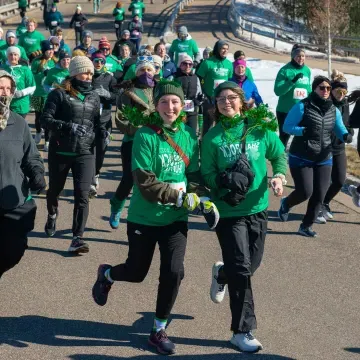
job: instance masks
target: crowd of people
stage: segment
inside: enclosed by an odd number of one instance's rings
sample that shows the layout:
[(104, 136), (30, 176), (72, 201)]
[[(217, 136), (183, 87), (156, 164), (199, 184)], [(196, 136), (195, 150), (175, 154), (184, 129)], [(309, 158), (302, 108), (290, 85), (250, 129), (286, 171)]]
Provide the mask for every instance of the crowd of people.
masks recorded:
[[(72, 51), (63, 38), (63, 18), (54, 3), (46, 15), (45, 24), (50, 33), (48, 40), (37, 29), (37, 22), (22, 15), (22, 22), (15, 31), (8, 30), (0, 47), (0, 231), (2, 235), (0, 257), (0, 277), (20, 261), (27, 247), (27, 237), (36, 220), (35, 194), (46, 193), (47, 217), (45, 232), (49, 238), (56, 235), (59, 211), (59, 195), (63, 189), (70, 169), (73, 176), (74, 204), (70, 253), (81, 254), (90, 252), (84, 234), (89, 213), (89, 199), (97, 196), (105, 155), (112, 138), (112, 108), (116, 108), (114, 124), (123, 135), (121, 145), (122, 177), (110, 201), (109, 226), (118, 229), (126, 200), (132, 191), (127, 217), (128, 256), (125, 262), (117, 265), (100, 264), (92, 293), (94, 301), (102, 307), (106, 304), (110, 290), (116, 281), (142, 282), (148, 273), (157, 243), (161, 254), (160, 274), (154, 325), (148, 341), (159, 353), (169, 355), (175, 353), (175, 344), (168, 338), (165, 330), (183, 278), (189, 213), (199, 208), (211, 229), (215, 229), (223, 259), (213, 264), (210, 296), (214, 303), (221, 303), (228, 288), (230, 299), (232, 343), (244, 352), (258, 352), (263, 346), (253, 335), (256, 323), (251, 279), (262, 260), (267, 229), (268, 187), (281, 199), (278, 214), (281, 221), (287, 221), (293, 207), (309, 199), (308, 206), (298, 233), (309, 238), (318, 236), (311, 226), (316, 222), (323, 223), (334, 217), (329, 205), (346, 181), (345, 143), (351, 143), (355, 128), (360, 127), (360, 91), (354, 91), (348, 97), (347, 79), (336, 70), (331, 77), (317, 76), (312, 80), (304, 49), (298, 45), (293, 46), (290, 62), (280, 69), (274, 85), (274, 92), (279, 98), (275, 117), (264, 103), (242, 50), (234, 51), (234, 61), (228, 60), (229, 44), (223, 39), (201, 52), (185, 26), (181, 26), (171, 46), (160, 40), (154, 47), (142, 44), (144, 4), (139, 0), (133, 0), (128, 10), (133, 14), (128, 29), (124, 29), (125, 11), (119, 1), (113, 11), (116, 41), (113, 47), (105, 35), (97, 43), (87, 26), (88, 20), (78, 4), (69, 25), (75, 32), (75, 47)], [(288, 165), (296, 188), (282, 199)], [(48, 181), (46, 181), (44, 163), (37, 147), (45, 134), (43, 151), (48, 152)], [(36, 114), (34, 139), (25, 119), (31, 110)], [(351, 186), (349, 190), (356, 206), (360, 206), (360, 187)], [(268, 181), (267, 160), (271, 164), (272, 174)], [(94, 13), (100, 12), (100, 2), (94, 2)], [(349, 106), (355, 102), (355, 109), (350, 113)], [(287, 151), (291, 134), (293, 138)]]

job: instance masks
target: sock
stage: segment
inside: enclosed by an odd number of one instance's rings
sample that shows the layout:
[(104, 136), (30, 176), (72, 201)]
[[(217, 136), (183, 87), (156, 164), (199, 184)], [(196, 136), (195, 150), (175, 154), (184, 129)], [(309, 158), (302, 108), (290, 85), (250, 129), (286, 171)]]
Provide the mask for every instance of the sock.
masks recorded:
[(106, 270), (104, 276), (105, 274), (106, 279), (112, 283), (114, 283), (114, 282), (111, 277), (110, 274), (110, 270), (112, 269), (108, 269)]
[(159, 332), (161, 330), (165, 330), (167, 322), (167, 319), (160, 319), (156, 317), (154, 319), (153, 331)]
[(50, 215), (49, 213), (49, 216), (50, 218), (55, 219), (57, 216), (56, 212), (54, 215)]

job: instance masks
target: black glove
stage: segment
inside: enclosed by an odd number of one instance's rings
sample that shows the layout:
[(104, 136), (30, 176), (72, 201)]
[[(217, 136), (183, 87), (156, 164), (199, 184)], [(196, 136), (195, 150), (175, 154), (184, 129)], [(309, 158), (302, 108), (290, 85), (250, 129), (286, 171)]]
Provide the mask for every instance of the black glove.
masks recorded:
[(298, 73), (292, 80), (293, 83), (296, 83), (299, 79), (303, 78), (304, 74), (303, 76), (303, 73)]
[(343, 140), (346, 144), (350, 144), (352, 142), (353, 138), (351, 134), (349, 133), (348, 133), (343, 136)]
[(43, 190), (46, 188), (46, 184), (45, 180), (44, 175), (43, 173), (38, 173), (31, 179), (29, 179), (29, 186), (31, 191), (36, 193), (37, 194), (38, 194)]
[(239, 193), (233, 190), (229, 192), (221, 198), (223, 200), (229, 205), (233, 207), (237, 206), (241, 201), (245, 199), (245, 195)]
[(233, 172), (226, 172), (226, 171), (220, 174), (220, 183), (222, 187), (230, 190), (239, 191), (240, 193), (244, 193), (249, 186), (249, 182), (248, 178), (245, 173)]
[(87, 133), (88, 128), (87, 126), (74, 123), (73, 123), (71, 127), (71, 133), (73, 133), (73, 134), (81, 137)]
[(200, 105), (203, 103), (205, 97), (204, 94), (201, 93), (197, 95), (195, 100), (194, 101), (195, 105), (199, 106)]
[(198, 61), (194, 61), (193, 64), (193, 68), (197, 68), (199, 64)]

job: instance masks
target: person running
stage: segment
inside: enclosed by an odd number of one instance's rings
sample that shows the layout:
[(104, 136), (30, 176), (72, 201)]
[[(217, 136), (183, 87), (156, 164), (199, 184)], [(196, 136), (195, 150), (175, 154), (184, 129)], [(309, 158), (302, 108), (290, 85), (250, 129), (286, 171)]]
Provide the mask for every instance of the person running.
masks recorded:
[[(42, 4), (43, 14), (43, 21), (46, 27), (47, 16), (50, 10), (53, 3), (53, 0), (43, 0), (41, 6)], [(47, 31), (47, 28), (46, 29)]]
[[(36, 58), (31, 65), (31, 69), (35, 79), (36, 85), (36, 89), (31, 99), (32, 105), (35, 111), (35, 126), (36, 130), (35, 137), (35, 142), (37, 145), (41, 142), (42, 132), (40, 118), (42, 114), (47, 96), (47, 92), (45, 90), (43, 86), (43, 82), (48, 73), (50, 69), (55, 67), (56, 63), (54, 59), (54, 54), (53, 45), (47, 40), (45, 40), (41, 43), (42, 55)], [(49, 138), (49, 131), (45, 128), (45, 144), (48, 148)]]
[(82, 37), (81, 44), (74, 48), (74, 52), (76, 50), (80, 50), (84, 52), (87, 57), (91, 58), (93, 53), (94, 53), (97, 51), (96, 47), (92, 45), (92, 40), (94, 37), (93, 33), (89, 30), (84, 30), (82, 34)]
[(20, 53), (20, 48), (13, 46), (7, 48), (7, 56), (8, 60), (6, 65), (3, 66), (3, 70), (4, 70), (10, 74), (14, 80), (16, 84), (16, 90), (13, 96), (10, 106), (11, 111), (15, 112), (21, 116), (25, 119), (30, 110), (30, 96), (35, 92), (36, 86), (34, 78), (32, 73), (30, 69), (27, 65), (19, 65)]
[(82, 13), (82, 9), (80, 5), (78, 4), (75, 11), (74, 15), (73, 15), (69, 25), (70, 28), (74, 28), (75, 32), (75, 42), (76, 46), (78, 46), (83, 43), (83, 39), (85, 26), (88, 22), (88, 20), (86, 16)]
[[(330, 208), (330, 203), (335, 196), (339, 193), (345, 183), (346, 177), (347, 160), (344, 142), (339, 140), (333, 131), (332, 136), (332, 151), (333, 159), (331, 177), (331, 184), (325, 196), (322, 210), (320, 211), (316, 222), (319, 223), (326, 223), (326, 219), (333, 219), (333, 214)], [(331, 96), (333, 103), (339, 110), (342, 116), (342, 120), (348, 132), (353, 136), (355, 132), (349, 126), (349, 115), (350, 113), (348, 101), (346, 96), (348, 91), (347, 80), (344, 76), (344, 74), (334, 69), (331, 78)]]
[(169, 55), (167, 55), (166, 50), (166, 45), (164, 42), (160, 42), (155, 45), (154, 50), (155, 54), (159, 56), (162, 60), (163, 65), (162, 68), (163, 78), (165, 79), (172, 80), (174, 75), (175, 74), (177, 70), (176, 66), (171, 60)]
[(100, 13), (100, 6), (101, 0), (93, 0), (93, 13), (95, 14)]
[(130, 32), (130, 40), (134, 45), (136, 49), (136, 52), (139, 52), (141, 42), (142, 38), (142, 34), (144, 30), (143, 27), (142, 19), (139, 15), (135, 15), (130, 23), (129, 22), (128, 28)]
[(63, 35), (63, 31), (62, 29), (58, 27), (55, 32), (55, 35), (58, 39), (60, 43), (59, 52), (62, 51), (63, 51), (71, 55), (72, 52), (71, 51), (70, 47), (64, 42)]
[(305, 49), (299, 45), (295, 44), (292, 49), (291, 56), (291, 61), (282, 67), (279, 71), (276, 78), (274, 86), (274, 92), (279, 98), (276, 110), (277, 119), (278, 119), (280, 138), (286, 149), (290, 136), (283, 130), (283, 126), (288, 113), (293, 106), (300, 101), (308, 97), (311, 91), (311, 69), (305, 65)]
[(56, 33), (56, 29), (61, 26), (61, 25), (63, 22), (63, 17), (60, 11), (57, 10), (57, 8), (56, 4), (52, 4), (51, 9), (51, 11), (47, 14), (46, 23), (47, 28), (49, 29), (50, 35), (54, 36)]
[(292, 177), (294, 181), (295, 189), (290, 195), (282, 199), (278, 215), (281, 221), (287, 221), (291, 208), (309, 199), (306, 213), (303, 219), (298, 232), (301, 235), (309, 237), (317, 237), (317, 233), (311, 228), (317, 218), (330, 184), (332, 165), (332, 133), (335, 132), (337, 138), (341, 141), (348, 143), (352, 141), (352, 137), (345, 127), (339, 110), (333, 103), (330, 95), (331, 91), (331, 81), (324, 76), (316, 76), (312, 84), (312, 91), (308, 97), (294, 105), (287, 116), (282, 131), (294, 136), (289, 152), (289, 165)]
[(138, 16), (141, 20), (145, 11), (145, 6), (143, 2), (139, 0), (132, 0), (130, 5), (128, 9), (132, 14), (132, 18), (135, 18), (133, 17)]
[(15, 32), (9, 29), (6, 33), (6, 42), (4, 45), (0, 46), (0, 63), (5, 64), (7, 60), (7, 50), (10, 46), (14, 46), (20, 49), (20, 61), (24, 62), (24, 64), (28, 62), (28, 58), (27, 56), (24, 48), (16, 44), (17, 37), (16, 36)]
[(115, 87), (117, 82), (113, 75), (106, 71), (106, 57), (101, 51), (93, 53), (92, 60), (94, 67), (94, 75), (92, 81), (93, 88), (98, 94), (100, 98), (100, 120), (96, 145), (95, 176), (91, 185), (90, 192), (90, 197), (97, 196), (97, 192), (99, 187), (99, 179), (101, 168), (102, 168), (107, 148), (110, 141), (110, 137), (112, 130), (112, 124), (111, 113), (112, 105), (116, 99)]
[(18, 5), (21, 18), (24, 18), (26, 14), (27, 7), (30, 6), (30, 0), (18, 0)]
[[(184, 102), (184, 94), (179, 84), (165, 80), (158, 84), (154, 93), (154, 99), (159, 120), (159, 125), (154, 127), (143, 126), (135, 135), (133, 151), (133, 175), (135, 184), (133, 197), (131, 197), (127, 224), (129, 247), (128, 258), (124, 264), (114, 266), (103, 264), (99, 266), (97, 278), (92, 290), (93, 300), (102, 307), (106, 304), (109, 291), (115, 281), (122, 281), (140, 283), (145, 279), (151, 264), (156, 245), (159, 244), (160, 256), (160, 274), (154, 323), (148, 341), (160, 354), (169, 355), (175, 353), (175, 346), (167, 336), (165, 330), (171, 311), (176, 300), (181, 282), (184, 276), (184, 258), (186, 249), (188, 212), (194, 210), (201, 200), (195, 193), (186, 193), (186, 185), (192, 181), (191, 177), (199, 173), (199, 153), (196, 135), (193, 131), (182, 123), (181, 112)], [(164, 131), (171, 140), (167, 141), (159, 134)], [(176, 145), (182, 149), (183, 154), (179, 156), (179, 149), (175, 149)]]
[(36, 204), (30, 193), (40, 193), (45, 189), (46, 185), (44, 177), (45, 171), (44, 164), (32, 138), (29, 127), (23, 118), (10, 110), (10, 104), (16, 90), (15, 80), (5, 70), (0, 70), (0, 166), (1, 170), (0, 185), (0, 190), (2, 194), (0, 198), (0, 231), (1, 235), (0, 250), (0, 279), (5, 272), (17, 265), (27, 249), (28, 233), (33, 230), (36, 213)]
[(114, 74), (119, 71), (122, 72), (122, 68), (119, 62), (116, 57), (111, 54), (111, 47), (110, 43), (106, 37), (105, 36), (100, 39), (98, 47), (99, 51), (100, 52), (104, 55), (106, 62), (105, 66), (107, 71), (113, 74)]
[(135, 72), (136, 76), (134, 80), (125, 82), (121, 85), (126, 88), (119, 97), (117, 101), (117, 112), (115, 118), (115, 123), (118, 128), (124, 135), (122, 142), (121, 149), (122, 168), (123, 172), (121, 181), (117, 188), (116, 192), (110, 201), (111, 209), (111, 213), (109, 221), (110, 225), (113, 229), (117, 229), (119, 225), (121, 214), (125, 204), (126, 198), (128, 197), (133, 186), (133, 179), (131, 167), (131, 157), (134, 137), (138, 128), (132, 125), (125, 116), (123, 110), (123, 106), (133, 107), (143, 111), (144, 115), (148, 115), (154, 111), (153, 92), (155, 84), (154, 76), (155, 70), (152, 58), (143, 56), (138, 59)]
[[(242, 60), (246, 61), (246, 58), (245, 53), (241, 50), (239, 50), (234, 53), (234, 62), (236, 62), (238, 60)], [(246, 67), (246, 71), (245, 74), (248, 79), (249, 80), (253, 82), (254, 82), (254, 80), (251, 69), (248, 67)]]
[(234, 69), (234, 73), (231, 81), (235, 82), (243, 91), (245, 96), (245, 100), (249, 108), (253, 107), (254, 105), (258, 106), (263, 103), (263, 101), (254, 82), (247, 77), (246, 73), (247, 65), (245, 60), (238, 59), (234, 61), (233, 65)]
[(73, 238), (68, 251), (76, 254), (89, 252), (89, 246), (83, 239), (84, 232), (89, 212), (89, 191), (94, 172), (94, 166), (95, 162), (94, 153), (95, 138), (99, 124), (100, 112), (100, 100), (98, 95), (92, 88), (92, 79), (94, 72), (94, 67), (90, 59), (85, 56), (75, 56), (71, 61), (69, 69), (70, 75), (61, 85), (49, 94), (41, 119), (42, 126), (51, 132), (48, 161), (49, 165), (49, 187), (47, 193), (47, 205), (48, 215), (45, 230), (46, 235), (50, 237), (54, 236), (56, 232), (56, 222), (59, 216), (58, 205), (58, 198), (65, 185), (70, 168), (73, 174), (74, 190), (74, 198), (73, 224), (72, 228)]
[[(271, 162), (273, 176), (270, 182), (276, 196), (282, 195), (287, 167), (284, 147), (275, 132), (259, 127), (244, 118), (244, 112), (248, 109), (243, 92), (235, 82), (225, 81), (215, 89), (216, 115), (217, 124), (202, 138), (201, 157), (201, 173), (206, 185), (211, 191), (211, 197), (220, 213), (220, 219), (216, 228), (216, 232), (222, 252), (223, 261), (216, 262), (212, 268), (211, 300), (216, 303), (222, 302), (228, 285), (230, 301), (232, 338), (230, 342), (244, 352), (255, 352), (262, 349), (262, 344), (251, 334), (257, 325), (252, 287), (252, 277), (262, 261), (267, 227), (268, 190), (267, 167), (267, 160)], [(253, 130), (249, 131), (253, 125)]]
[(45, 38), (43, 34), (36, 30), (37, 26), (37, 21), (33, 18), (28, 20), (27, 25), (27, 30), (19, 39), (18, 45), (24, 48), (27, 56), (31, 64), (35, 57), (41, 55), (41, 42), (45, 40)]
[(195, 68), (197, 65), (199, 60), (199, 55), (200, 55), (197, 43), (194, 39), (192, 39), (185, 26), (181, 26), (178, 30), (178, 38), (173, 41), (169, 50), (169, 56), (176, 66), (180, 66), (179, 60), (179, 56), (185, 54), (189, 55), (195, 63)]
[(121, 47), (123, 44), (127, 44), (130, 48), (132, 57), (137, 55), (137, 51), (135, 46), (133, 42), (131, 42), (130, 37), (130, 31), (125, 29), (125, 30), (122, 31), (121, 35), (121, 39), (117, 40), (112, 51), (112, 55), (113, 55), (118, 58), (121, 56), (120, 51), (121, 51)]
[(16, 29), (16, 34), (17, 38), (18, 38), (26, 32), (27, 32), (27, 27), (28, 17), (24, 16), (21, 21), (21, 22)]
[(112, 14), (113, 14), (114, 18), (114, 26), (117, 40), (119, 40), (121, 39), (121, 35), (123, 23), (125, 19), (125, 10), (123, 7), (121, 2), (117, 2)]
[(177, 70), (174, 76), (174, 80), (180, 82), (185, 96), (184, 105), (183, 109), (186, 113), (187, 119), (187, 125), (192, 128), (196, 133), (197, 129), (198, 111), (198, 106), (201, 102), (203, 98), (200, 81), (198, 77), (193, 73), (193, 62), (190, 56), (185, 54), (180, 57), (180, 65)]
[(232, 78), (233, 74), (233, 66), (230, 60), (227, 59), (227, 55), (229, 50), (229, 46), (227, 42), (223, 40), (219, 40), (214, 44), (213, 54), (210, 58), (203, 62), (196, 72), (202, 83), (203, 91), (205, 95), (205, 99), (203, 103), (203, 129), (202, 136), (204, 136), (213, 124), (213, 119), (210, 114), (214, 109), (215, 102), (214, 99), (214, 91), (218, 85)]

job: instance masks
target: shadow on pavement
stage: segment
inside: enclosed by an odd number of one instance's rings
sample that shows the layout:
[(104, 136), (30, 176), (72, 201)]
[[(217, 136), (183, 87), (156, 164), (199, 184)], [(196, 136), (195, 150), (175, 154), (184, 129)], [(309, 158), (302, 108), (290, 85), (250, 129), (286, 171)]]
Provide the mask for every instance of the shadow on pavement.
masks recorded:
[(360, 355), (360, 348), (356, 348), (351, 347), (347, 348), (344, 348), (344, 350), (352, 353), (359, 353)]
[(46, 248), (42, 248), (34, 246), (29, 246), (27, 250), (30, 250), (44, 252), (53, 253), (61, 256), (64, 257), (69, 258), (67, 257), (77, 257), (77, 255), (75, 256), (73, 256), (75, 255), (66, 251), (59, 250)]

